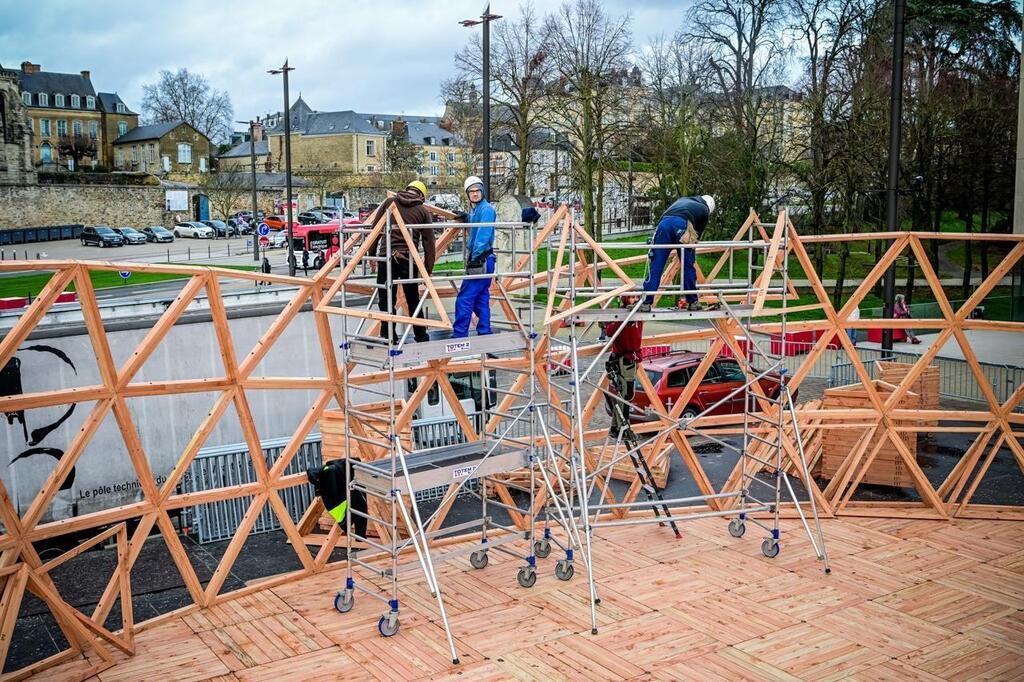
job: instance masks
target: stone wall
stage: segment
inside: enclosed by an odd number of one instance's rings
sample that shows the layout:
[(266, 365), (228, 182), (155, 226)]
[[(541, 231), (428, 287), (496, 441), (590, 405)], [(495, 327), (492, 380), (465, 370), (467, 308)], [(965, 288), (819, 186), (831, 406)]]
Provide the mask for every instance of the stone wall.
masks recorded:
[[(192, 220), (191, 212), (165, 212), (166, 187), (120, 186), (36, 185), (0, 186), (0, 229), (70, 224), (126, 226), (142, 227), (152, 225), (171, 227), (176, 218)], [(258, 200), (261, 210), (269, 211), (278, 195), (277, 191), (260, 191)], [(190, 206), (192, 197), (198, 190), (190, 191)], [(250, 208), (247, 203), (241, 208)]]

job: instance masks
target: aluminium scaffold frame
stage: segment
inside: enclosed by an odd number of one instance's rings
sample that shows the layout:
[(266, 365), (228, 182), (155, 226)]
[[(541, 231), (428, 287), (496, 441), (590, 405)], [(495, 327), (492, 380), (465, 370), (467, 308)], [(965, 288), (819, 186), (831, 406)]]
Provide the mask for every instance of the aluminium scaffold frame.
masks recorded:
[[(545, 325), (553, 343), (565, 350), (549, 354), (549, 363), (571, 377), (566, 386), (551, 378), (552, 386), (570, 395), (569, 417), (574, 427), (567, 432), (556, 431), (567, 444), (563, 458), (567, 466), (553, 469), (560, 480), (567, 470), (569, 480), (559, 485), (568, 495), (561, 501), (579, 521), (565, 528), (567, 559), (572, 562), (574, 549), (583, 549), (589, 589), (592, 634), (598, 633), (596, 606), (600, 601), (594, 577), (592, 545), (596, 528), (651, 523), (670, 526), (679, 539), (678, 522), (697, 518), (732, 517), (727, 529), (733, 537), (742, 537), (749, 522), (768, 532), (760, 551), (772, 559), (780, 552), (780, 513), (783, 493), (789, 496), (815, 553), (828, 574), (830, 568), (811, 478), (782, 358), (761, 347), (771, 337), (752, 326), (751, 319), (770, 316), (779, 320), (779, 333), (785, 338), (788, 301), (793, 290), (788, 276), (789, 220), (783, 209), (774, 224), (758, 222), (744, 240), (702, 244), (725, 252), (720, 260), (728, 263), (727, 279), (689, 289), (664, 286), (665, 276), (651, 288), (641, 288), (604, 252), (606, 247), (670, 249), (682, 258), (684, 249), (696, 249), (698, 245), (598, 243), (574, 220), (560, 234), (555, 266), (550, 275)], [(623, 396), (621, 378), (611, 366), (600, 382), (589, 377), (629, 321), (709, 322), (718, 337), (692, 374), (669, 419), (661, 420), (656, 431), (642, 442), (631, 429), (633, 406)], [(733, 490), (666, 499), (659, 493), (643, 448), (671, 437), (681, 449), (688, 435), (704, 437), (738, 456), (739, 483)], [(742, 385), (703, 409), (691, 408), (679, 414), (724, 348), (729, 349), (742, 373)], [(742, 399), (742, 444), (738, 446), (693, 424), (728, 402)], [(596, 458), (588, 451), (584, 429), (584, 392), (589, 408), (604, 397), (613, 412), (613, 424)], [(646, 500), (616, 501), (609, 494), (610, 470), (628, 456)], [(581, 363), (579, 323), (586, 325), (583, 334), (607, 320), (623, 323), (602, 341), (588, 366)], [(713, 305), (699, 310), (668, 310), (651, 307), (666, 295), (695, 296)], [(809, 523), (786, 470), (792, 465), (807, 491), (814, 530)], [(653, 516), (607, 519), (602, 514), (636, 511), (649, 508)], [(621, 283), (602, 286), (598, 273), (603, 264), (614, 272)], [(642, 367), (637, 374), (650, 400), (659, 401)], [(744, 277), (736, 276), (734, 253), (746, 252)], [(672, 511), (672, 506), (706, 504), (707, 510)], [(560, 297), (573, 305), (553, 315), (554, 302)], [(568, 321), (568, 339), (556, 336), (562, 320)], [(608, 307), (623, 296), (636, 299), (620, 308)], [(589, 286), (578, 277), (579, 269), (592, 270)], [(768, 489), (766, 500), (754, 491), (754, 483)], [(780, 300), (780, 308), (766, 308), (767, 300)], [(766, 368), (754, 369), (754, 358), (768, 363)], [(552, 537), (545, 514), (544, 540)], [(770, 483), (757, 476), (764, 470), (771, 474)], [(764, 228), (774, 228), (770, 239)]]

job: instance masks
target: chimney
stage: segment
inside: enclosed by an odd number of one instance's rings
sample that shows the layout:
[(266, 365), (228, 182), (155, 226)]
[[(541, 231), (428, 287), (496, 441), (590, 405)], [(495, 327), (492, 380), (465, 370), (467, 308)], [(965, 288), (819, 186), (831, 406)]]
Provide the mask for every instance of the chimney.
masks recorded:
[(82, 77), (87, 80), (90, 80), (91, 72), (88, 70), (83, 70), (80, 72)]
[(41, 66), (28, 61), (21, 62), (21, 69), (25, 75), (39, 73), (41, 70)]
[(400, 119), (393, 121), (392, 128), (392, 133), (395, 138), (400, 139), (404, 139), (406, 136), (406, 122)]
[(264, 126), (260, 123), (258, 123), (253, 126), (252, 133), (252, 138), (254, 142), (258, 142), (263, 140), (264, 134)]

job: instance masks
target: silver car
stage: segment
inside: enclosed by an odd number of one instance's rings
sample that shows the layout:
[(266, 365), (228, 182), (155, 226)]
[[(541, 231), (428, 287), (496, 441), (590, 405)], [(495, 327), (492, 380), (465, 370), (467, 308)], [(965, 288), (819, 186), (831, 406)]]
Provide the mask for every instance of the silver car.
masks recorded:
[(188, 237), (200, 239), (212, 239), (214, 236), (214, 229), (199, 222), (185, 222), (174, 225), (173, 234), (176, 238)]

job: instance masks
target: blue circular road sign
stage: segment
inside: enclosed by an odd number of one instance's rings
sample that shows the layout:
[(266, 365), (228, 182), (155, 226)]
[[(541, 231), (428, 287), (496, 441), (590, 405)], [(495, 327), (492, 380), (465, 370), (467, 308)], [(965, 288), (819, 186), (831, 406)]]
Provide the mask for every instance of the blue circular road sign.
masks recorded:
[(266, 223), (262, 222), (257, 226), (258, 234), (261, 236), (266, 236), (269, 234), (270, 230), (269, 226)]
[(129, 271), (119, 271), (119, 273), (118, 273), (121, 278), (126, 280), (130, 277), (132, 273)]

